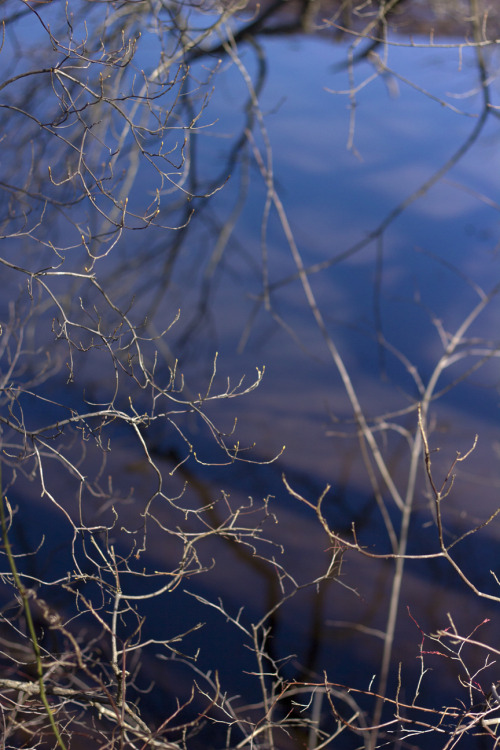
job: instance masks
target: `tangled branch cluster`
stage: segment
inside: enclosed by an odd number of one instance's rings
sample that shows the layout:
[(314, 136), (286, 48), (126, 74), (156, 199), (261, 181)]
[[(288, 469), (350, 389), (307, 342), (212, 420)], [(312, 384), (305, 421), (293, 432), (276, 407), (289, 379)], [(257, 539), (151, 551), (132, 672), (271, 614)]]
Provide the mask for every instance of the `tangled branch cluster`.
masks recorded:
[[(0, 217), (2, 284), (0, 354), (2, 592), (0, 630), (0, 728), (3, 748), (229, 748), (422, 747), (427, 734), (448, 750), (477, 736), (496, 748), (500, 684), (491, 667), (500, 652), (473, 633), (461, 634), (451, 615), (448, 629), (426, 635), (411, 613), (420, 647), (421, 679), (409, 699), (400, 673), (396, 693), (390, 691), (395, 633), (406, 561), (445, 560), (474, 596), (499, 604), (500, 596), (482, 588), (454, 553), (463, 540), (495, 523), (499, 509), (450, 542), (443, 508), (453, 489), (453, 472), (470, 454), (459, 455), (440, 480), (431, 462), (432, 405), (442, 394), (499, 355), (498, 343), (469, 336), (470, 329), (497, 298), (500, 285), (476, 290), (478, 301), (451, 334), (435, 321), (443, 350), (426, 381), (401, 353), (395, 353), (412, 378), (417, 398), (401, 412), (369, 417), (311, 283), (311, 276), (341, 261), (337, 257), (311, 267), (304, 261), (274, 179), (272, 145), (258, 100), (264, 67), (257, 34), (314, 28), (319, 10), (329, 16), (322, 29), (353, 36), (347, 63), (352, 117), (348, 146), (355, 151), (355, 97), (374, 78), (397, 74), (388, 66), (389, 23), (400, 2), (297, 3), (298, 20), (289, 22), (284, 3), (129, 1), (70, 0), (66, 3), (11, 0), (3, 4)], [(253, 379), (221, 379), (217, 356), (213, 351), (203, 380), (186, 378), (170, 341), (179, 317), (164, 292), (175, 294), (174, 278), (186, 238), (204, 241), (193, 217), (203, 216), (237, 164), (247, 159), (262, 179), (266, 196), (262, 222), (262, 290), (255, 303), (287, 329), (273, 302), (276, 291), (297, 280), (351, 408), (351, 419), (329, 435), (356, 437), (387, 537), (380, 550), (367, 548), (356, 527), (338, 531), (325, 508), (330, 487), (313, 499), (283, 476), (283, 490), (314, 518), (322, 542), (321, 569), (300, 578), (276, 529), (281, 514), (270, 497), (233, 497), (198, 480), (197, 467), (255, 467), (255, 450), (239, 442), (237, 422), (217, 410), (223, 403), (252, 396), (265, 374), (260, 364)], [(324, 597), (332, 581), (344, 585), (343, 556), (385, 560), (394, 565), (389, 606), (376, 685), (341, 684), (329, 674), (304, 669), (274, 647), (279, 613), (306, 591)], [(221, 65), (237, 68), (248, 94), (244, 128), (223, 169), (206, 174), (198, 158), (200, 136), (212, 126), (210, 103)], [(484, 48), (495, 40), (484, 37), (485, 17), (471, 0), (475, 52), (483, 104), (472, 133), (457, 153), (364, 239), (341, 255), (348, 258), (382, 237), (390, 224), (456, 164), (496, 112)], [(198, 639), (213, 616), (231, 662), (233, 648), (241, 649), (248, 692), (236, 696), (224, 663), (215, 671), (200, 666), (199, 649), (210, 649), (210, 639)], [(448, 661), (461, 677), (459, 703), (442, 708), (418, 702), (429, 659)], [(238, 215), (238, 207), (219, 231), (185, 337), (204, 322), (214, 278)], [(425, 472), (433, 521), (430, 551), (409, 552), (410, 521), (420, 478)], [(266, 237), (270, 213), (276, 216), (294, 264), (293, 276), (270, 283)], [(265, 601), (257, 615), (223, 598), (225, 575), (237, 574), (242, 564)], [(408, 452), (407, 485), (402, 489), (393, 478), (383, 443), (393, 432), (403, 436)], [(372, 71), (360, 86), (352, 82), (360, 43)], [(240, 51), (248, 41), (262, 65), (254, 81)], [(482, 648), (487, 656), (479, 671), (469, 667), (469, 651)], [(462, 361), (473, 363), (444, 386), (444, 372)], [(269, 25), (272, 14), (285, 12), (285, 20)], [(356, 18), (352, 28), (344, 22), (346, 10)]]

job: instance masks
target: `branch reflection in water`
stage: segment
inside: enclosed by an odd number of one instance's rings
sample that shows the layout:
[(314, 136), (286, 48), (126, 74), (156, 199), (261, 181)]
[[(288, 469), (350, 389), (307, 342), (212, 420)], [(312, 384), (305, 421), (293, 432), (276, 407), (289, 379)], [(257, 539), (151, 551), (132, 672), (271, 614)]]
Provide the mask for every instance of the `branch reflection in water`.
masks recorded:
[(497, 713), (494, 626), (497, 601), (498, 375), (497, 29), (498, 17), (481, 2), (328, 2), (91, 4), (72, 0), (64, 11), (54, 3), (5, 3), (2, 95), (2, 357), (3, 543), (9, 554), (4, 571), (2, 707), (6, 742), (28, 745), (152, 747), (369, 748), (425, 741), (427, 747), (453, 748), (475, 735), (494, 748)]

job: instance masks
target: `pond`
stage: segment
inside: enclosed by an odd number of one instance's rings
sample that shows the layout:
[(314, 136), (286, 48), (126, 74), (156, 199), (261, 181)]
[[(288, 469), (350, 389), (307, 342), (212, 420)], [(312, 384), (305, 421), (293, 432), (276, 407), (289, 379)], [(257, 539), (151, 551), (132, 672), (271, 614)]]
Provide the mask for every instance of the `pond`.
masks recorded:
[[(154, 747), (449, 747), (475, 741), (494, 747), (484, 697), (496, 681), (500, 459), (499, 418), (499, 152), (497, 11), (479, 2), (393, 2), (218, 4), (69, 2), (65, 13), (55, 4), (7, 4), (4, 49), (2, 192), (2, 399), (3, 480), (12, 526), (3, 522), (4, 546), (11, 537), (28, 600), (4, 556), (3, 639), (26, 654), (15, 663), (4, 654), (4, 671), (22, 691), (34, 650), (27, 612), (31, 598), (42, 656), (37, 665), (67, 737), (78, 725), (81, 747), (101, 745), (117, 715), (121, 739)], [(99, 693), (100, 723), (90, 717), (89, 689)], [(21, 742), (18, 721), (8, 708), (7, 735)], [(58, 738), (43, 710), (37, 731)], [(13, 685), (0, 684), (8, 702)]]

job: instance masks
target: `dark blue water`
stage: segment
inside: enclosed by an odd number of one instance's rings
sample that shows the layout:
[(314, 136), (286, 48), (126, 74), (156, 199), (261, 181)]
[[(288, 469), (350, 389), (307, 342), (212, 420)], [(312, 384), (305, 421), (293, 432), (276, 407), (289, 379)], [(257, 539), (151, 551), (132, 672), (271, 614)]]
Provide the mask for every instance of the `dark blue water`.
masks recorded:
[[(369, 552), (390, 553), (390, 542), (361, 455), (351, 404), (305, 297), (285, 228), (272, 207), (263, 233), (267, 190), (250, 142), (243, 140), (248, 127), (265, 164), (267, 137), (272, 147), (274, 183), (328, 332), (342, 357), (400, 494), (406, 493), (417, 403), (452, 335), (481, 301), (486, 301), (438, 380), (428, 419), (436, 482), (443, 480), (457, 451), (467, 452), (478, 432), (478, 448), (466, 463), (457, 465), (457, 482), (444, 507), (445, 537), (449, 543), (490, 516), (498, 506), (498, 189), (498, 120), (492, 107), (484, 118), (477, 61), (472, 50), (442, 49), (389, 48), (388, 66), (396, 72), (372, 77), (376, 68), (364, 60), (353, 69), (358, 90), (351, 144), (349, 93), (348, 75), (337, 69), (346, 56), (347, 43), (298, 35), (261, 39), (261, 62), (250, 45), (242, 47), (241, 59), (259, 92), (260, 112), (246, 110), (250, 93), (239, 69), (223, 56), (208, 102), (202, 99), (217, 61), (205, 58), (194, 62), (188, 82), (173, 86), (167, 102), (183, 91), (182, 120), (202, 112), (186, 147), (193, 165), (186, 185), (197, 196), (187, 203), (166, 185), (158, 227), (124, 233), (111, 253), (96, 264), (98, 279), (149, 337), (168, 327), (180, 309), (180, 319), (167, 335), (156, 366), (156, 377), (166, 383), (175, 357), (191, 395), (205, 392), (218, 351), (214, 391), (252, 380), (265, 365), (262, 385), (242, 398), (215, 400), (206, 410), (232, 447), (239, 439), (250, 462), (230, 462), (213, 440), (207, 425), (191, 414), (155, 421), (142, 434), (172, 496), (190, 482), (185, 504), (200, 508), (219, 498), (209, 522), (219, 524), (229, 508), (244, 504), (264, 520), (267, 497), (272, 514), (263, 527), (299, 587), (319, 575), (327, 563), (330, 541), (309, 505), (289, 496), (281, 476), (313, 506), (329, 482), (322, 512), (333, 531), (352, 543), (354, 523), (358, 540)], [(154, 495), (156, 479), (132, 430), (112, 424), (101, 431), (111, 447), (106, 466), (101, 468), (91, 421), (85, 426), (88, 451), (77, 466), (89, 480), (80, 508), (74, 501), (79, 485), (76, 475), (63, 475), (48, 448), (46, 484), (60, 504), (47, 506), (39, 480), (18, 482), (9, 499), (19, 508), (12, 535), (21, 549), (32, 553), (44, 538), (42, 570), (34, 556), (26, 558), (25, 574), (56, 582), (74, 568), (70, 544), (84, 561), (92, 548), (91, 534), (70, 528), (65, 510), (77, 526), (94, 525), (100, 545), (110, 533), (115, 548), (139, 570), (175, 566), (178, 540), (166, 542), (158, 524), (151, 522), (148, 551), (135, 563), (145, 504)], [(203, 621), (205, 627), (187, 635), (180, 654), (151, 645), (145, 650), (141, 689), (153, 678), (159, 687), (143, 698), (144, 709), (157, 719), (178, 695), (189, 695), (191, 673), (184, 663), (201, 649), (197, 668), (204, 673), (218, 669), (223, 687), (243, 705), (258, 700), (259, 690), (249, 639), (221, 612), (197, 600), (222, 601), (233, 618), (243, 606), (242, 623), (249, 629), (280, 597), (275, 578), (250, 548), (227, 539), (202, 544), (207, 570), (145, 607), (144, 639), (172, 638)], [(298, 591), (271, 617), (273, 658), (283, 659), (286, 679), (321, 681), (325, 669), (333, 682), (367, 690), (380, 669), (381, 640), (361, 629), (385, 630), (394, 563), (346, 553), (340, 581)], [(37, 312), (31, 324), (29, 365), (20, 378), (31, 393), (21, 396), (10, 413), (30, 430), (53, 424), (44, 437), (76, 460), (78, 444), (58, 442), (57, 422), (113, 398), (115, 370), (105, 350), (76, 353), (72, 384), (66, 355), (52, 308)], [(420, 632), (412, 616), (427, 633), (447, 625), (450, 611), (460, 632), (468, 633), (486, 617), (495, 619), (495, 605), (478, 600), (442, 560), (408, 561), (403, 582), (388, 694), (396, 692), (398, 661), (403, 661), (410, 693), (418, 680)], [(496, 592), (498, 521), (494, 521), (477, 536), (467, 536), (452, 553), (474, 584), (490, 595)], [(90, 262), (79, 242), (79, 227), (102, 227), (88, 202), (54, 214), (54, 223), (37, 236), (74, 247), (64, 255), (72, 271)], [(424, 468), (420, 460), (408, 553), (437, 553), (438, 540)], [(422, 685), (422, 699), (434, 706), (460, 697), (454, 662), (428, 658), (434, 672)], [(98, 291), (79, 279), (55, 279), (52, 288), (98, 319), (108, 313)], [(130, 192), (130, 209), (139, 213), (154, 201), (159, 178), (150, 165), (139, 167)], [(52, 249), (29, 238), (6, 242), (8, 260), (25, 251), (30, 269), (54, 264)], [(113, 402), (122, 411), (148, 409), (145, 393), (130, 382)], [(151, 513), (169, 528), (189, 523), (155, 496)], [(63, 376), (38, 381), (44, 348), (63, 365)], [(397, 535), (402, 517), (382, 481), (379, 486)], [(9, 272), (6, 287), (19, 289), (21, 311), (32, 307), (17, 274)], [(71, 607), (71, 598), (48, 586), (43, 595), (61, 610)], [(158, 47), (140, 46), (136, 65), (147, 67)], [(174, 128), (169, 135), (178, 165), (184, 132)], [(125, 585), (132, 596), (145, 591), (132, 574)], [(134, 630), (135, 614), (123, 618), (123, 638)], [(41, 117), (48, 106), (42, 96), (32, 103)], [(113, 523), (112, 503), (120, 510), (123, 527)], [(482, 651), (468, 656), (474, 668), (483, 663)], [(199, 462), (191, 458), (171, 475), (188, 454), (194, 444)], [(182, 168), (172, 165), (172, 181), (181, 181)], [(258, 554), (271, 554), (266, 543), (255, 542)], [(206, 732), (214, 747), (224, 746), (218, 735)], [(483, 637), (497, 647), (493, 625)], [(340, 737), (338, 747), (354, 747), (352, 738)], [(152, 363), (156, 343), (143, 344)], [(82, 350), (93, 338), (79, 333)], [(496, 101), (498, 83), (493, 79), (490, 96)], [(27, 170), (26, 149), (19, 161)]]

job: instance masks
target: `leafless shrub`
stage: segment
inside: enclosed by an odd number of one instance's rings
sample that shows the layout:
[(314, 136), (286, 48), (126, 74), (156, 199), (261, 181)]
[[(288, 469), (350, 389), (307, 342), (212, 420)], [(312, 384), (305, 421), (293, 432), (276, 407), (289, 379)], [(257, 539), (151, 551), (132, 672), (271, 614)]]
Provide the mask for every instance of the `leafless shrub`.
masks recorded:
[[(268, 25), (284, 2), (254, 7), (251, 3), (76, 2), (10, 2), (3, 5), (2, 149), (1, 210), (2, 265), (0, 419), (2, 444), (1, 513), (3, 593), (0, 629), (2, 747), (194, 748), (212, 746), (244, 748), (420, 746), (430, 734), (448, 750), (477, 736), (496, 748), (500, 682), (493, 666), (498, 650), (476, 632), (461, 635), (451, 614), (447, 629), (425, 635), (411, 610), (422, 669), (413, 698), (403, 697), (404, 667), (400, 667), (397, 691), (393, 695), (394, 647), (407, 561), (444, 560), (474, 595), (498, 604), (499, 594), (483, 587), (457, 553), (460, 545), (495, 521), (498, 509), (450, 540), (446, 532), (446, 509), (453, 497), (454, 472), (476, 447), (455, 458), (439, 478), (432, 461), (432, 410), (441, 397), (499, 355), (498, 342), (477, 336), (473, 326), (497, 299), (500, 285), (473, 288), (477, 299), (453, 331), (432, 318), (443, 349), (427, 377), (377, 329), (377, 343), (405, 367), (417, 395), (396, 412), (369, 415), (315, 292), (310, 278), (373, 243), (382, 243), (385, 231), (409, 205), (431, 189), (469, 150), (496, 111), (484, 48), (494, 44), (476, 0), (470, 2), (473, 38), (455, 46), (474, 50), (483, 105), (465, 142), (418, 190), (402, 200), (368, 237), (335, 257), (308, 267), (275, 182), (272, 145), (258, 99), (265, 68), (255, 35), (316, 27), (354, 37), (347, 61), (349, 87), (343, 92), (352, 104), (348, 146), (355, 152), (356, 98), (361, 89), (380, 77), (412, 85), (389, 66), (391, 15), (401, 3), (341, 3), (357, 21), (344, 27), (338, 4), (328, 4), (327, 22), (317, 19), (317, 3), (301, 2), (296, 23)], [(279, 289), (298, 280), (333, 369), (347, 396), (351, 417), (331, 428), (330, 435), (355, 440), (387, 535), (378, 548), (369, 547), (354, 523), (348, 533), (335, 527), (325, 509), (330, 487), (310, 498), (284, 474), (284, 491), (316, 520), (323, 545), (318, 569), (298, 575), (278, 529), (281, 514), (272, 497), (236, 497), (198, 482), (194, 467), (252, 467), (261, 460), (251, 446), (240, 444), (238, 425), (216, 410), (231, 399), (250, 398), (265, 374), (260, 362), (253, 379), (224, 379), (215, 351), (207, 360), (204, 379), (185, 379), (172, 342), (179, 316), (164, 303), (186, 237), (237, 163), (256, 166), (266, 191), (262, 228), (261, 292), (254, 304), (295, 337), (274, 300)], [(273, 646), (281, 612), (308, 590), (319, 599), (332, 583), (355, 588), (357, 583), (343, 577), (343, 557), (385, 560), (394, 567), (385, 628), (374, 635), (382, 643), (377, 675), (365, 688), (340, 683), (326, 670), (318, 673)], [(209, 103), (223, 62), (236, 66), (247, 89), (248, 105), (243, 129), (221, 174), (204, 174), (197, 161), (198, 136), (212, 125)], [(226, 687), (223, 674), (200, 667), (200, 635), (211, 616), (230, 645), (247, 655), (250, 689), (240, 697)], [(214, 277), (245, 198), (243, 178), (239, 201), (219, 231), (181, 347), (204, 322)], [(432, 659), (449, 663), (456, 672), (456, 703), (446, 706), (424, 705), (419, 698)], [(276, 282), (269, 280), (267, 229), (270, 215), (277, 217), (294, 263), (294, 273)], [(223, 576), (242, 563), (263, 594), (258, 614), (224, 596)], [(410, 521), (424, 476), (432, 522), (421, 550), (409, 553)], [(384, 445), (395, 435), (403, 438), (407, 454), (404, 484), (393, 476)], [(240, 50), (251, 36), (260, 66), (254, 81)], [(137, 279), (140, 269), (164, 256), (162, 279)], [(371, 75), (355, 85), (354, 72), (361, 58), (371, 65)], [(148, 714), (148, 699), (159, 689), (161, 709)], [(167, 436), (166, 447), (154, 439), (157, 424)], [(151, 287), (147, 296), (136, 294), (143, 283)]]

